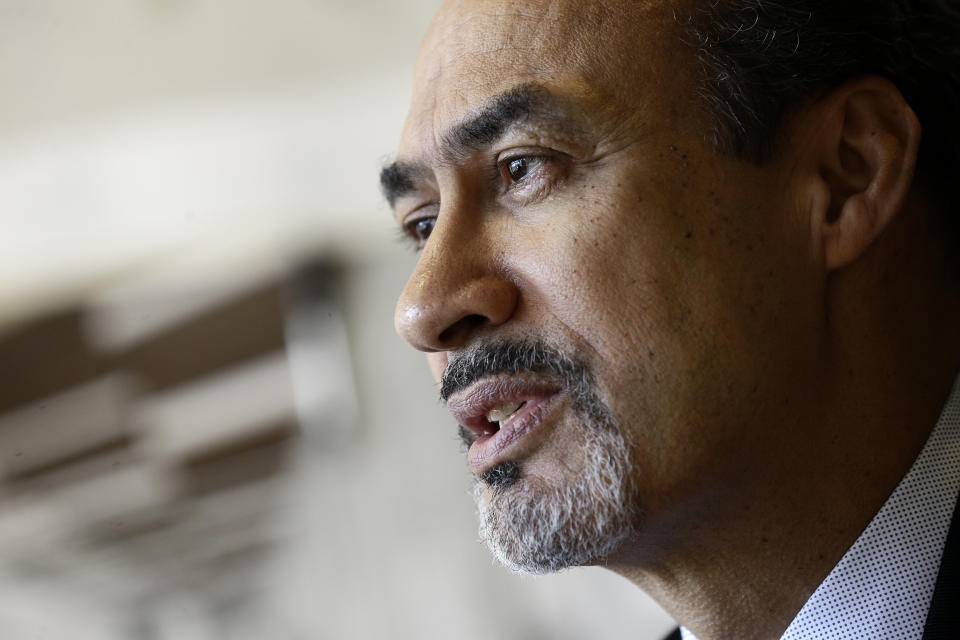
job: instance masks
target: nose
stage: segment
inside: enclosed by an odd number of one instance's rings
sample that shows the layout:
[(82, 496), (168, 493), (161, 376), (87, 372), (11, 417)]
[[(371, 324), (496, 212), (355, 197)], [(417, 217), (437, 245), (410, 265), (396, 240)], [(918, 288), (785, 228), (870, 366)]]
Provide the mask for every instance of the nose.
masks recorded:
[(418, 350), (427, 352), (446, 351), (460, 348), (480, 331), (504, 324), (514, 315), (519, 301), (519, 290), (512, 278), (503, 271), (491, 250), (491, 240), (468, 230), (451, 229), (441, 215), (419, 260), (398, 301), (395, 313), (395, 328), (402, 338)]

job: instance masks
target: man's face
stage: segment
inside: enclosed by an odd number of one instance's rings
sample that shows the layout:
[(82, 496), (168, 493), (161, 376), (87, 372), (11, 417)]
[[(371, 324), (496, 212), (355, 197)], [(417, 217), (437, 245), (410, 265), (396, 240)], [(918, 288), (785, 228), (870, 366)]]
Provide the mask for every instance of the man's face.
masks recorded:
[[(615, 559), (627, 539), (644, 539), (651, 555), (674, 544), (674, 532), (712, 513), (737, 507), (738, 488), (762, 479), (778, 455), (788, 455), (786, 406), (801, 404), (798, 365), (818, 350), (810, 328), (821, 309), (810, 277), (809, 236), (789, 189), (788, 155), (759, 168), (718, 154), (709, 146), (705, 115), (695, 90), (695, 63), (669, 3), (484, 2), (448, 2), (428, 34), (418, 61), (413, 100), (396, 165), (383, 174), (400, 226), (421, 246), (418, 264), (399, 300), (395, 320), (399, 334), (427, 355), (450, 408), (470, 440), (469, 465), (480, 480), (478, 495), (488, 535), (508, 561), (526, 568), (558, 568), (527, 548), (546, 536), (561, 546), (608, 535), (610, 541), (570, 556), (572, 564)], [(529, 528), (527, 520), (553, 519), (551, 530)]]

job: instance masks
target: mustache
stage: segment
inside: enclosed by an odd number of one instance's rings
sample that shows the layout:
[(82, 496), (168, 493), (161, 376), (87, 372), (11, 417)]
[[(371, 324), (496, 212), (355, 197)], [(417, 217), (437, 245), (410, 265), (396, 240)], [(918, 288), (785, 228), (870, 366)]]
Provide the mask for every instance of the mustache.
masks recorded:
[(522, 340), (504, 340), (480, 342), (467, 351), (450, 359), (441, 377), (440, 399), (445, 404), (450, 396), (465, 389), (482, 378), (498, 375), (515, 375), (522, 372), (534, 373), (558, 380), (571, 392), (591, 386), (592, 382), (584, 364), (574, 357), (541, 340), (526, 339)]

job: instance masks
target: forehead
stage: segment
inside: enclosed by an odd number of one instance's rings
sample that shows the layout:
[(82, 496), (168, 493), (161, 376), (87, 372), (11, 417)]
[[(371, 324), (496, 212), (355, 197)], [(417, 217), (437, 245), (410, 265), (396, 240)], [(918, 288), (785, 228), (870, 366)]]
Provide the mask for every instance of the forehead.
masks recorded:
[(401, 156), (419, 155), (437, 146), (445, 130), (494, 96), (526, 83), (546, 86), (556, 93), (579, 101), (585, 108), (602, 111), (644, 100), (641, 92), (649, 96), (661, 93), (666, 63), (677, 56), (679, 46), (674, 8), (667, 0), (594, 2), (534, 0), (503, 2), (495, 0), (464, 0), (448, 2), (438, 15), (424, 41), (416, 66), (413, 100), (401, 142)]

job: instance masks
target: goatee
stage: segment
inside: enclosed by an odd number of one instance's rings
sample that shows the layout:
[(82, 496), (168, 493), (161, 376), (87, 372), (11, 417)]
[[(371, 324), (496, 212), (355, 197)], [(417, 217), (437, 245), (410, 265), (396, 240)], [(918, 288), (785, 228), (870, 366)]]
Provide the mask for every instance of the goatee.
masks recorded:
[[(630, 477), (630, 448), (610, 409), (603, 401), (586, 366), (577, 358), (541, 341), (485, 342), (450, 360), (442, 379), (441, 396), (444, 401), (453, 393), (484, 377), (500, 375), (535, 374), (561, 383), (578, 418), (582, 443), (575, 453), (581, 468), (577, 474), (560, 480), (551, 480), (524, 473), (521, 463), (507, 461), (489, 469), (477, 478), (474, 492), (478, 508), (481, 537), (500, 561), (515, 571), (545, 573), (573, 566), (600, 563), (618, 548), (634, 531), (639, 518)], [(461, 436), (467, 446), (477, 437), (461, 427)]]

